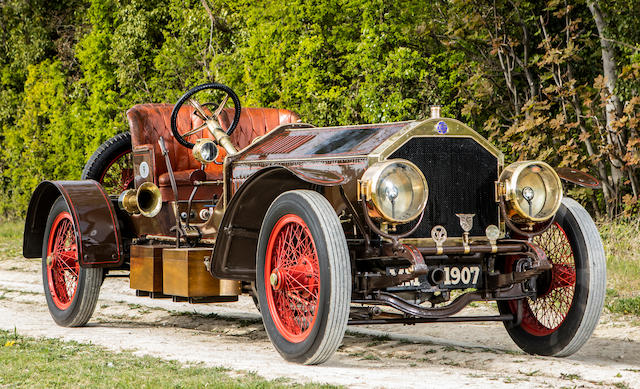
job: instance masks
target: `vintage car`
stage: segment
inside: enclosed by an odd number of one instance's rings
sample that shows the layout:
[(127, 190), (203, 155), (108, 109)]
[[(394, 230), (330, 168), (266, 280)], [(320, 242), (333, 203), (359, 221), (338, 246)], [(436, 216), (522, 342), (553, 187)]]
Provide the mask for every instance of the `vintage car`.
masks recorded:
[[(441, 118), (435, 106), (428, 120), (321, 128), (302, 122), (293, 111), (270, 108), (241, 108), (237, 95), (227, 86), (210, 82), (187, 91), (175, 104), (141, 104), (126, 112), (131, 130), (106, 141), (89, 159), (79, 181), (44, 181), (35, 189), (27, 212), (23, 249), (26, 258), (41, 258), (45, 295), (52, 318), (61, 326), (82, 326), (91, 318), (103, 282), (110, 272), (126, 270), (136, 295), (200, 303), (237, 301), (242, 292), (253, 296), (272, 344), (286, 360), (315, 365), (329, 359), (341, 343), (347, 325), (484, 321), (501, 321), (516, 344), (528, 353), (559, 356), (574, 354), (589, 339), (599, 319), (605, 295), (605, 256), (596, 225), (582, 206), (563, 195), (562, 179), (583, 186), (599, 186), (591, 176), (570, 168), (556, 169), (541, 161), (521, 161), (505, 166), (502, 151), (457, 119)], [(491, 315), (457, 314), (474, 301), (497, 301), (498, 312)]]

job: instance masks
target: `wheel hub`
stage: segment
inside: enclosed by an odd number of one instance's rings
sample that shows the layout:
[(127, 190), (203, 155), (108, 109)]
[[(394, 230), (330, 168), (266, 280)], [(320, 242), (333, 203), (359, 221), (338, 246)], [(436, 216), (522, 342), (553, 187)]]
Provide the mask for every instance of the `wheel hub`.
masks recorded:
[(280, 290), (282, 286), (281, 280), (282, 276), (279, 268), (275, 268), (272, 272), (270, 276), (270, 283), (273, 289), (276, 290)]

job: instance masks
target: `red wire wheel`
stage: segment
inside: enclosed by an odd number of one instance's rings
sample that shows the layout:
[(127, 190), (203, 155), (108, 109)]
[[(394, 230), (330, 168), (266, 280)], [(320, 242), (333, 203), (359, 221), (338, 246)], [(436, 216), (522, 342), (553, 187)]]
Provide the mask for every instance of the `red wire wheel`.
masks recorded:
[(66, 327), (74, 327), (81, 326), (87, 323), (94, 311), (98, 298), (103, 279), (103, 268), (83, 268), (79, 262), (82, 250), (78, 245), (75, 224), (69, 207), (63, 197), (59, 197), (53, 202), (47, 218), (43, 236), (42, 251), (42, 273), (44, 292), (50, 314), (57, 324)]
[[(579, 350), (589, 338), (598, 323), (603, 306), (606, 288), (606, 258), (598, 230), (590, 215), (580, 204), (570, 198), (563, 198), (561, 206), (555, 216), (554, 223), (548, 230), (533, 238), (533, 242), (543, 250), (552, 265), (551, 269), (535, 277), (536, 297), (509, 301), (496, 301), (500, 312), (517, 316), (519, 303), (522, 309), (519, 322), (511, 321), (504, 322), (507, 331), (516, 344), (527, 353), (551, 356), (568, 356)], [(517, 257), (509, 257), (505, 262), (505, 272), (514, 271), (513, 264)]]
[(47, 248), (47, 262), (46, 267), (48, 283), (48, 287), (53, 301), (56, 307), (61, 310), (66, 310), (71, 304), (77, 292), (80, 269), (78, 258), (78, 253), (74, 228), (73, 221), (69, 212), (61, 212), (54, 220), (49, 234)]
[(325, 362), (337, 349), (342, 341), (346, 329), (350, 307), (351, 289), (351, 263), (344, 231), (333, 207), (322, 194), (309, 190), (292, 190), (280, 194), (271, 204), (262, 221), (256, 255), (256, 291), (265, 330), (275, 348), (286, 360), (306, 364), (317, 364)]
[(315, 323), (318, 314), (320, 287), (320, 271), (316, 247), (310, 231), (305, 222), (298, 215), (288, 214), (281, 217), (276, 223), (269, 237), (265, 260), (265, 268), (264, 272), (267, 302), (271, 316), (277, 329), (284, 338), (290, 342), (297, 343), (304, 341), (308, 336)]
[[(548, 230), (533, 239), (534, 243), (542, 248), (553, 266), (550, 272), (540, 275), (537, 281), (538, 296), (535, 300), (527, 299), (524, 303), (521, 327), (530, 334), (537, 336), (544, 336), (549, 335), (556, 331), (564, 322), (572, 305), (576, 282), (576, 266), (570, 242), (565, 232), (558, 223), (554, 223)], [(511, 308), (515, 312), (517, 308), (517, 301), (510, 301)]]

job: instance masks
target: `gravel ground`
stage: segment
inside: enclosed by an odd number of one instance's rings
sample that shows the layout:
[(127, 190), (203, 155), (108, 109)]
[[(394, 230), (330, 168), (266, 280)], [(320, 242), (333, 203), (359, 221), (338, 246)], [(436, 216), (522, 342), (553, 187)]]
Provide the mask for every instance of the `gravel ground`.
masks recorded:
[[(530, 387), (640, 388), (640, 319), (605, 314), (590, 341), (574, 356), (562, 359), (525, 355), (513, 344), (500, 323), (426, 324), (409, 326), (397, 325), (349, 327), (342, 346), (330, 361), (320, 366), (302, 366), (285, 362), (272, 347), (263, 328), (259, 315), (249, 297), (243, 295), (238, 303), (193, 305), (137, 296), (128, 287), (128, 279), (109, 278), (104, 283), (97, 309), (88, 326), (83, 328), (59, 328), (49, 316), (43, 294), (39, 261), (12, 259), (0, 260), (0, 328), (18, 331), (22, 335), (58, 338), (101, 345), (113, 350), (132, 350), (141, 355), (145, 354), (187, 362), (201, 362), (210, 366), (220, 366), (235, 370), (252, 371), (266, 378), (287, 377), (296, 382), (330, 383), (352, 387), (424, 387), (437, 386), (443, 388)], [(474, 314), (488, 313), (494, 308), (481, 304), (464, 312)]]

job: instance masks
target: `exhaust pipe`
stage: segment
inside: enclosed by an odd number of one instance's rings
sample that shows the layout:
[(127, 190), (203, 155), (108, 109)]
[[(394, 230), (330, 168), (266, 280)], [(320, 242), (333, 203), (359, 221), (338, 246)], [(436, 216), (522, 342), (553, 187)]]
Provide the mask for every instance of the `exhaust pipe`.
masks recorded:
[(440, 268), (435, 268), (430, 272), (429, 279), (431, 281), (432, 285), (438, 285), (444, 281), (445, 276), (444, 271)]
[(158, 187), (153, 182), (145, 182), (137, 189), (128, 189), (121, 193), (118, 199), (118, 204), (121, 209), (131, 214), (141, 214), (147, 217), (154, 217), (159, 213), (162, 207), (162, 198)]

